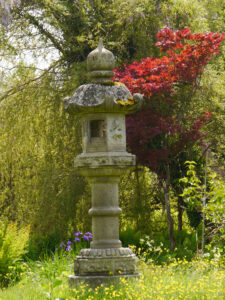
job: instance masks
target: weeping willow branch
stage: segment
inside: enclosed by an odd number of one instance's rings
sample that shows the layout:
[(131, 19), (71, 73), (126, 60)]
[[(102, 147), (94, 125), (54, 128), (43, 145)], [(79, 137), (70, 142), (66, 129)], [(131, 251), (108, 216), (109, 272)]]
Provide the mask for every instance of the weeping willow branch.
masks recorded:
[(25, 88), (31, 84), (31, 83), (36, 82), (41, 79), (53, 69), (57, 66), (57, 64), (61, 62), (61, 59), (55, 62), (47, 69), (40, 75), (36, 77), (31, 79), (20, 85), (18, 85), (10, 89), (1, 97), (0, 98), (0, 102), (8, 97), (13, 95), (24, 90)]

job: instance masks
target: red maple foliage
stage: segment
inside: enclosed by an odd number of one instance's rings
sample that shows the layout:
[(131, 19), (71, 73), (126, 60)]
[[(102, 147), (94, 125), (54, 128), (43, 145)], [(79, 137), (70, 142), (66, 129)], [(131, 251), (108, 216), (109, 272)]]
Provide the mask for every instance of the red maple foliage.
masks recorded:
[(219, 52), (220, 45), (223, 40), (225, 35), (221, 33), (215, 33), (209, 32), (205, 33), (191, 34), (189, 27), (182, 30), (173, 30), (166, 27), (158, 32), (156, 46), (160, 47), (160, 51), (166, 52), (166, 55), (160, 58), (150, 57), (143, 59), (139, 62), (135, 61), (130, 64), (125, 64), (115, 70), (115, 75), (114, 80), (124, 83), (132, 93), (139, 93), (143, 94), (146, 100), (146, 104), (140, 112), (127, 117), (127, 138), (128, 146), (133, 153), (137, 155), (137, 162), (148, 167), (162, 177), (165, 163), (168, 163), (189, 145), (194, 143), (200, 139), (202, 135), (200, 130), (205, 122), (211, 117), (211, 113), (203, 111), (202, 115), (194, 118), (187, 115), (180, 119), (175, 115), (177, 104), (182, 105), (181, 93), (182, 89), (188, 88), (190, 92), (198, 88), (198, 84), (197, 79), (212, 57)]

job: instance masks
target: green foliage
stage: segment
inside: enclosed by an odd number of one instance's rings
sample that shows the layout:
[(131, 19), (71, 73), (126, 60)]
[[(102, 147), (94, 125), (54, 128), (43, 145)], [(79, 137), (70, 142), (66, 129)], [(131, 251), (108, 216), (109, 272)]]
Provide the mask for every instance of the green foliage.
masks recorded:
[(19, 298), (24, 300), (53, 299), (65, 299), (72, 300), (77, 299), (88, 300), (115, 299), (133, 299), (137, 300), (146, 299), (158, 300), (163, 299), (177, 299), (185, 297), (188, 299), (203, 299), (207, 296), (210, 299), (224, 300), (225, 270), (217, 261), (210, 261), (206, 259), (196, 260), (189, 262), (186, 260), (173, 260), (173, 262), (167, 265), (158, 266), (151, 262), (150, 264), (141, 263), (140, 268), (141, 276), (135, 280), (121, 278), (118, 285), (101, 286), (93, 289), (83, 284), (76, 288), (72, 289), (68, 288), (68, 277), (73, 271), (73, 266), (66, 257), (60, 257), (56, 256), (53, 260), (50, 256), (47, 260), (29, 264), (26, 274), (20, 283), (5, 290), (0, 290), (0, 298), (3, 300), (15, 300)]
[[(63, 111), (62, 95), (60, 93), (60, 87), (52, 83), (53, 77), (45, 75), (41, 82), (35, 83), (31, 81), (23, 92), (15, 95), (1, 102), (0, 111), (0, 209), (1, 215), (8, 216), (9, 220), (18, 220), (26, 224), (30, 224), (32, 233), (37, 233), (42, 236), (57, 230), (61, 236), (66, 236), (70, 226), (78, 226), (75, 213), (79, 212), (80, 202), (84, 197), (86, 205), (90, 199), (85, 191), (86, 183), (74, 170), (73, 163), (73, 158), (81, 149), (79, 120)], [(23, 76), (31, 77), (30, 71), (26, 73), (23, 68), (15, 74), (18, 82), (22, 84)], [(87, 208), (86, 213), (80, 214), (80, 222), (84, 223), (87, 216)]]
[(9, 223), (5, 218), (5, 221), (0, 220), (0, 283), (1, 287), (6, 286), (10, 282), (17, 280), (20, 275), (21, 269), (18, 263), (22, 260), (22, 256), (27, 252), (26, 248), (29, 236), (29, 228), (18, 228), (17, 224)]
[(193, 161), (188, 161), (184, 164), (186, 164), (188, 168), (187, 173), (187, 177), (180, 179), (180, 182), (184, 183), (185, 187), (182, 194), (181, 195), (185, 200), (185, 201), (189, 208), (191, 208), (202, 205), (201, 204), (201, 200), (203, 196), (203, 190), (200, 179), (198, 177), (195, 168), (196, 163)]
[(206, 246), (206, 252), (204, 253), (204, 257), (206, 257), (212, 261), (216, 261), (219, 265), (224, 266), (225, 266), (225, 250), (224, 243), (211, 243), (207, 245)]
[(172, 0), (167, 1), (163, 1), (162, 8), (163, 17), (166, 19), (167, 25), (172, 28), (181, 29), (187, 26), (191, 28), (193, 32), (194, 31), (199, 32), (203, 32), (208, 30), (208, 21), (206, 16), (207, 14), (207, 7), (203, 4), (201, 0), (194, 1)]
[(140, 239), (141, 233), (138, 231), (131, 229), (133, 228), (128, 227), (125, 231), (121, 231), (120, 234), (120, 239), (124, 247), (127, 247), (131, 245), (135, 245), (137, 247), (141, 246), (140, 245)]
[(222, 47), (221, 55), (210, 65), (206, 69), (203, 75), (201, 80), (202, 84), (202, 88), (199, 92), (199, 96), (203, 101), (195, 101), (199, 104), (198, 109), (203, 108), (213, 112), (211, 120), (207, 125), (207, 141), (210, 146), (211, 157), (214, 161), (215, 169), (219, 174), (223, 174), (224, 170), (225, 136), (225, 119), (224, 115), (225, 107), (225, 91), (224, 87), (225, 75), (225, 46)]
[(28, 250), (25, 259), (33, 260), (37, 260), (44, 257), (49, 256), (50, 256), (50, 254), (55, 252), (55, 250), (58, 246), (61, 240), (61, 238), (58, 232), (51, 232), (53, 233), (49, 233), (46, 235), (35, 234), (30, 238), (28, 246)]
[(34, 281), (36, 282), (40, 289), (40, 290), (45, 291), (45, 297), (52, 299), (52, 295), (54, 294), (55, 289), (61, 285), (65, 279), (66, 275), (69, 276), (68, 270), (68, 266), (71, 267), (73, 263), (75, 256), (71, 257), (72, 253), (70, 256), (65, 256), (59, 255), (55, 252), (54, 256), (46, 256), (46, 260), (41, 260), (37, 262), (28, 262), (28, 265), (31, 272), (28, 276)]
[[(225, 203), (225, 182), (221, 179), (219, 179), (216, 173), (211, 172), (209, 175), (209, 180), (207, 187), (201, 184), (201, 182), (196, 172), (195, 167), (196, 164), (193, 162), (187, 162), (188, 166), (187, 177), (185, 177), (180, 180), (185, 186), (182, 195), (184, 198), (184, 200), (187, 204), (187, 213), (189, 217), (190, 221), (190, 225), (197, 229), (198, 223), (190, 218), (188, 207), (192, 213), (197, 206), (197, 211), (203, 211), (206, 215), (207, 237), (210, 242), (215, 246), (223, 249), (225, 238), (225, 209), (224, 211)], [(205, 207), (201, 207), (201, 200), (204, 196), (207, 199)], [(200, 217), (199, 220), (200, 223)]]
[(139, 231), (143, 234), (150, 234), (154, 225), (154, 212), (160, 209), (161, 203), (161, 196), (160, 190), (158, 186), (158, 181), (156, 175), (150, 172), (148, 168), (145, 168), (138, 166), (135, 170), (129, 173), (122, 178), (119, 191), (120, 191), (120, 205), (122, 209), (121, 225), (122, 231), (126, 231), (127, 228), (131, 228), (135, 231)]
[(182, 196), (187, 207), (187, 213), (189, 220), (190, 224), (193, 228), (197, 229), (201, 221), (202, 201), (203, 197), (205, 196), (204, 194), (205, 190), (205, 186), (201, 184), (201, 181), (198, 176), (196, 170), (196, 163), (193, 161), (188, 161), (184, 164), (186, 164), (188, 169), (187, 172), (187, 177), (184, 177), (180, 179), (180, 183), (184, 183), (183, 184), (184, 187), (183, 192), (180, 196)]
[(207, 203), (205, 210), (207, 219), (209, 220), (209, 234), (208, 234), (214, 245), (215, 243), (218, 247), (218, 244), (222, 249), (225, 242), (225, 182), (222, 180), (217, 178), (215, 174), (211, 177), (210, 184), (210, 190), (208, 194), (209, 200)]
[(184, 230), (182, 231), (175, 231), (174, 233), (176, 241), (176, 247), (173, 252), (170, 249), (170, 243), (169, 239), (166, 235), (162, 234), (156, 234), (152, 237), (147, 235), (143, 236), (140, 240), (139, 245), (134, 245), (133, 248), (136, 253), (140, 258), (142, 260), (146, 262), (153, 262), (156, 264), (160, 264), (169, 263), (173, 261), (178, 259), (186, 259), (189, 261), (195, 256), (196, 246), (196, 241), (194, 233), (190, 234)]

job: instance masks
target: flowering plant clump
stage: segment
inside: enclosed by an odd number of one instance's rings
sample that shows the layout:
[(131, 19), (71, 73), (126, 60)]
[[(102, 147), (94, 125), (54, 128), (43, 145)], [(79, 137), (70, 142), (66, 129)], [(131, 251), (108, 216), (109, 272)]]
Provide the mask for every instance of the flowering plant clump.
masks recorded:
[(170, 262), (172, 258), (172, 257), (169, 256), (169, 250), (162, 242), (158, 243), (152, 239), (147, 235), (144, 236), (144, 237), (140, 239), (140, 247), (132, 246), (134, 245), (129, 245), (129, 246), (138, 256), (140, 260), (146, 262), (150, 262), (154, 261), (156, 264), (159, 263), (166, 262), (164, 261)]
[(83, 233), (79, 231), (80, 232), (75, 232), (72, 239), (67, 241), (67, 243), (61, 242), (60, 247), (60, 248), (65, 250), (65, 251), (69, 252), (73, 250), (76, 251), (81, 249), (82, 248), (87, 246), (87, 245), (93, 237), (93, 234), (89, 232)]
[(147, 235), (145, 235), (140, 239), (139, 246), (131, 245), (128, 246), (132, 249), (142, 262), (149, 264), (149, 263), (153, 263), (157, 265), (165, 264), (169, 264), (176, 261), (183, 260), (191, 261), (191, 260), (194, 256), (194, 252), (186, 242), (185, 238), (183, 242), (179, 241), (182, 243), (182, 247), (176, 247), (173, 252), (168, 246), (168, 242), (166, 241), (163, 242), (158, 240), (154, 240), (154, 239)]

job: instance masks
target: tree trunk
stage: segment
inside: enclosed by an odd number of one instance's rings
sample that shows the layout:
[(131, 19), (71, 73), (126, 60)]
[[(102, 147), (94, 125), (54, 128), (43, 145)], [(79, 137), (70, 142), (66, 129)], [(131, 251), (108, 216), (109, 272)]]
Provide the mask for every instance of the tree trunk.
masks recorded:
[(182, 205), (183, 205), (182, 197), (178, 196), (178, 203), (177, 201), (178, 207), (178, 230), (181, 231), (182, 231), (183, 227), (183, 218), (182, 220), (183, 213), (183, 209)]
[(206, 150), (206, 155), (205, 153), (206, 157), (205, 168), (204, 185), (204, 192), (202, 202), (202, 253), (204, 253), (205, 243), (205, 214), (206, 198), (207, 181), (207, 171), (208, 155), (208, 147)]
[(137, 231), (140, 230), (140, 222), (142, 206), (141, 191), (140, 184), (139, 171), (138, 166), (136, 166), (135, 171), (136, 183), (137, 181), (136, 190), (136, 204), (135, 208), (136, 218), (136, 229)]
[(171, 249), (174, 250), (175, 246), (174, 229), (174, 221), (171, 215), (171, 211), (169, 194), (170, 178), (170, 174), (169, 165), (167, 165), (166, 168), (166, 180), (163, 187), (164, 191), (164, 195), (165, 201), (166, 211), (168, 226), (170, 243), (171, 245)]

